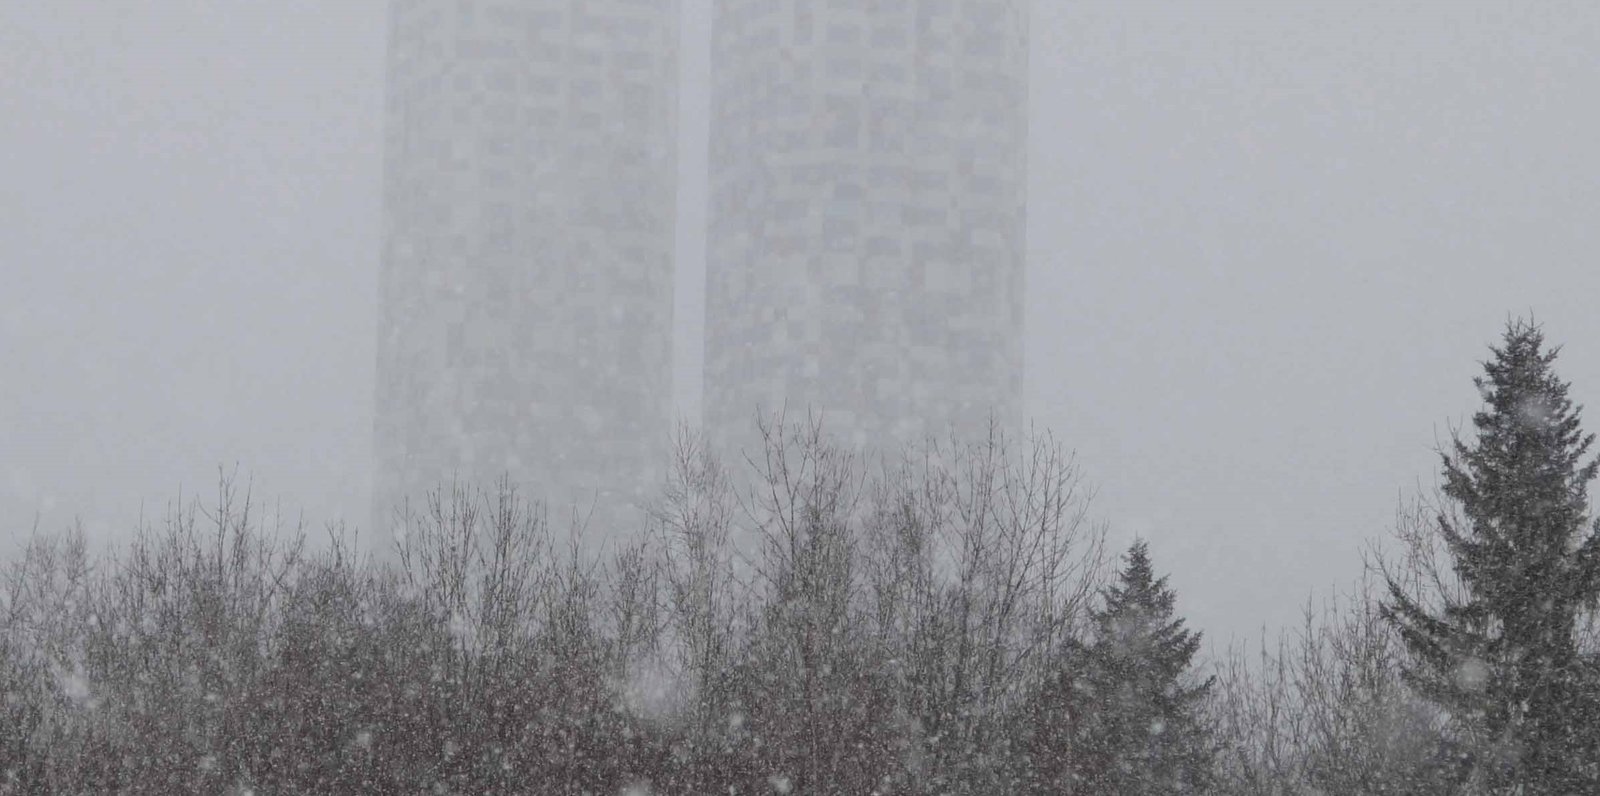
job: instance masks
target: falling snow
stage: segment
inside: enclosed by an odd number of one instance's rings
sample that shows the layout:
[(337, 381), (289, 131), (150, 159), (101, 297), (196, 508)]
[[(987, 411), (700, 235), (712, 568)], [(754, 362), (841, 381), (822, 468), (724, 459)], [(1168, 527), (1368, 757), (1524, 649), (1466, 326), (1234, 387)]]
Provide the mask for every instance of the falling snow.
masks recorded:
[[(0, 542), (0, 793), (1098, 794), (1594, 794), (1600, 783), (1600, 534), (1589, 497), (1599, 469), (1580, 399), (1593, 388), (1595, 161), (1596, 12), (1528, 13), (1396, 6), (1059, 3), (1048, 0), (398, 0), (240, 5), (201, 0), (170, 4), (15, 4), (0, 25), (0, 299)], [(1474, 372), (1468, 351), (1507, 308), (1515, 314)]]

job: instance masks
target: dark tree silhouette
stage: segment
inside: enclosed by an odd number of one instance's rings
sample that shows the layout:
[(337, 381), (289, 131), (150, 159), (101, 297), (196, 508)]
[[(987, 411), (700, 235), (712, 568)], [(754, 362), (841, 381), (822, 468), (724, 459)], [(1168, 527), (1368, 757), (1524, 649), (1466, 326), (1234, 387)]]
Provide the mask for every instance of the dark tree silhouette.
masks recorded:
[(1163, 577), (1155, 578), (1146, 542), (1139, 541), (1127, 552), (1118, 582), (1104, 591), (1104, 606), (1093, 614), (1093, 634), (1088, 643), (1075, 646), (1032, 704), (1034, 726), (1027, 743), (1034, 784), (1039, 792), (1099, 794), (1185, 794), (1203, 792), (1210, 782), (1212, 745), (1201, 709), (1214, 680), (1196, 675), (1191, 667), (1202, 634), (1185, 628), (1183, 618), (1175, 616), (1175, 596)]
[(1580, 429), (1581, 410), (1568, 398), (1568, 386), (1552, 370), (1559, 348), (1546, 348), (1539, 326), (1521, 320), (1510, 324), (1476, 382), (1486, 404), (1473, 418), (1475, 440), (1456, 439), (1442, 457), (1446, 503), (1433, 524), (1449, 558), (1454, 577), (1429, 581), (1390, 575), (1383, 615), (1397, 628), (1411, 657), (1405, 679), (1449, 714), (1463, 780), (1499, 793), (1503, 789), (1528, 794), (1596, 793), (1600, 785), (1587, 761), (1594, 760), (1595, 694), (1586, 684), (1575, 635), (1578, 619), (1600, 594), (1600, 539), (1590, 518), (1587, 491), (1600, 463), (1587, 456), (1594, 437)]

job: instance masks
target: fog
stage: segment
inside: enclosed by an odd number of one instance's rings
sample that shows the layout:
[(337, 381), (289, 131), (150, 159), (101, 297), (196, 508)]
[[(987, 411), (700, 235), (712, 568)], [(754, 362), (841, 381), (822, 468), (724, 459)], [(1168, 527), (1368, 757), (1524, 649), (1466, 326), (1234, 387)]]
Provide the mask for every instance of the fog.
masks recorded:
[[(1566, 350), (1560, 368), (1581, 403), (1600, 395), (1600, 273), (1593, 265), (1600, 194), (1600, 70), (1600, 12), (1588, 4), (1039, 3), (1031, 21), (1026, 374), (1026, 414), (1077, 452), (1115, 539), (1147, 538), (1192, 624), (1216, 641), (1293, 621), (1312, 591), (1345, 585), (1359, 574), (1362, 547), (1385, 532), (1401, 499), (1435, 483), (1438, 445), (1479, 403), (1471, 381), (1508, 316), (1533, 314)], [(178, 495), (214, 490), (217, 466), (248, 476), (258, 497), (312, 523), (366, 519), (371, 481), (386, 4), (372, 0), (244, 5), (196, 0), (124, 5), (61, 0), (0, 7), (0, 486), (8, 550), (35, 527), (54, 532), (80, 516), (95, 539), (117, 540)], [(674, 395), (679, 416), (699, 416), (705, 242), (708, 3), (686, 0), (682, 53)]]

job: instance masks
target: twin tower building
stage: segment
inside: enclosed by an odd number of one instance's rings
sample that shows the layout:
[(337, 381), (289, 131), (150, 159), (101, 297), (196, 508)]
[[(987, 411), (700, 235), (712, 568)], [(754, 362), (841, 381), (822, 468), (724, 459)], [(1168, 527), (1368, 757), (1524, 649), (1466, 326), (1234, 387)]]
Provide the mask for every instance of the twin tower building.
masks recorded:
[[(671, 439), (679, 84), (679, 3), (675, 0), (395, 0), (391, 10), (386, 139), (385, 236), (380, 279), (374, 494), (376, 518), (452, 479), (487, 484), (504, 475), (559, 510), (632, 504), (659, 491)], [(1027, 124), (1028, 0), (711, 0), (712, 31), (703, 429), (730, 462), (755, 446), (758, 416), (822, 414), (825, 429), (849, 445), (893, 446), (932, 434), (983, 432), (991, 416), (1010, 424), (1021, 414)]]

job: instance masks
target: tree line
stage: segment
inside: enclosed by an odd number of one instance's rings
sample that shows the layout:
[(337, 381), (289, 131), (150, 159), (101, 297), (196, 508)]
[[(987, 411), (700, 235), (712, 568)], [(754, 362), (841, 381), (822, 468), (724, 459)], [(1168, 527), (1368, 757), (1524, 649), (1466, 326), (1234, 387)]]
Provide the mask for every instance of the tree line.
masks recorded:
[(816, 422), (763, 424), (760, 450), (733, 468), (685, 432), (643, 531), (595, 546), (508, 484), (444, 486), (404, 517), (393, 555), (375, 562), (340, 528), (315, 545), (304, 528), (271, 528), (250, 496), (225, 478), (211, 502), (177, 507), (112, 553), (92, 555), (81, 532), (34, 537), (0, 584), (0, 793), (1123, 794), (1563, 794), (1600, 792), (1600, 543), (1586, 494), (1599, 466), (1538, 326), (1513, 322), (1476, 381), (1486, 404), (1442, 456), (1442, 489), (1401, 513), (1392, 544), (1376, 551), (1361, 586), (1345, 600), (1307, 610), (1304, 626), (1255, 651), (1234, 648), (1202, 661), (1200, 633), (1190, 629), (1148, 543), (1111, 551), (1076, 460), (1050, 436), (931, 441), (872, 462), (832, 442)]

